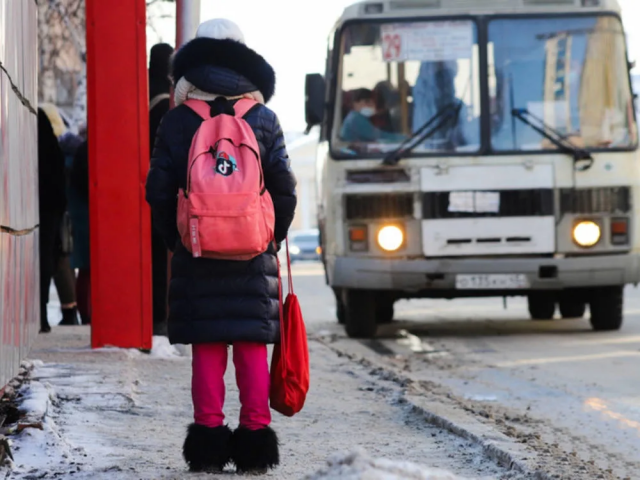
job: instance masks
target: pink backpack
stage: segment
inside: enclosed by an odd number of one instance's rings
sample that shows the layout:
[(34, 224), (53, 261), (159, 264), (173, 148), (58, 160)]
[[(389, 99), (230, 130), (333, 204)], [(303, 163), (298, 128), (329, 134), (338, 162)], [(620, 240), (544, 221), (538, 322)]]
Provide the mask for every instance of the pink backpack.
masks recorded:
[(242, 117), (257, 103), (248, 99), (241, 99), (235, 105), (235, 116), (223, 114), (211, 118), (209, 105), (204, 101), (190, 100), (184, 103), (205, 119), (193, 137), (189, 154), (186, 191), (181, 189), (179, 193), (177, 221), (182, 243), (196, 257), (235, 260), (249, 260), (265, 252), (269, 244), (274, 241), (275, 214), (272, 199), (265, 186), (258, 142), (250, 126)]

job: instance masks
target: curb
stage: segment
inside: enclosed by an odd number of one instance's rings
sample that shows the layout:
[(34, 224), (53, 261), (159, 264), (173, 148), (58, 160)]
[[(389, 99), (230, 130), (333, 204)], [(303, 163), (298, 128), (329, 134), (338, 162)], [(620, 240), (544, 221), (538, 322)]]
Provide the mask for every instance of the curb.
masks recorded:
[(403, 402), (428, 423), (434, 426), (445, 430), (473, 443), (482, 449), (487, 457), (502, 466), (536, 480), (553, 480), (558, 478), (541, 471), (536, 467), (538, 456), (525, 445), (514, 440), (493, 427), (482, 422), (469, 413), (459, 407), (447, 404), (438, 400), (431, 400), (419, 394), (421, 392), (430, 393), (410, 376), (403, 373), (398, 369), (376, 360), (376, 357), (361, 355), (343, 350), (322, 338), (314, 339), (338, 355), (352, 360), (372, 369), (371, 374), (385, 380), (394, 382), (406, 390), (401, 397)]
[(535, 465), (537, 454), (528, 450), (526, 446), (517, 442), (493, 428), (479, 421), (469, 414), (457, 408), (436, 401), (432, 401), (416, 395), (405, 395), (404, 398), (417, 414), (421, 415), (429, 424), (444, 429), (481, 447), (486, 456), (495, 462), (506, 467), (511, 470), (527, 475), (536, 480), (549, 480), (556, 478), (537, 470)]

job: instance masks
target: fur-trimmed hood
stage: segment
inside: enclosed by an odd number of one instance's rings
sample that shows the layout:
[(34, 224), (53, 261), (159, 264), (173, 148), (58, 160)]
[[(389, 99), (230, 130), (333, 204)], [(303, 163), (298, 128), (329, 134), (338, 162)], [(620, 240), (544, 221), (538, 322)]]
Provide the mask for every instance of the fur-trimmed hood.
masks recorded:
[(172, 77), (175, 85), (183, 77), (197, 88), (209, 93), (224, 95), (240, 95), (258, 90), (263, 94), (266, 103), (272, 98), (275, 92), (275, 73), (273, 69), (265, 59), (253, 50), (238, 41), (227, 39), (214, 39), (201, 37), (190, 41), (177, 51), (172, 62)]

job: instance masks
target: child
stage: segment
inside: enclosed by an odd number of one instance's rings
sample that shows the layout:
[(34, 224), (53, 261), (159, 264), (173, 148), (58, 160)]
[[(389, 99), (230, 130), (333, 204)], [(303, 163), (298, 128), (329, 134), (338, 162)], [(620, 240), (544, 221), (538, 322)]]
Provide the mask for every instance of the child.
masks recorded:
[[(279, 311), (277, 251), (275, 245), (250, 261), (216, 260), (193, 257), (181, 243), (177, 228), (177, 196), (180, 188), (186, 189), (187, 163), (191, 141), (203, 118), (182, 103), (188, 99), (205, 100), (212, 108), (212, 114), (229, 111), (237, 99), (250, 97), (259, 103), (243, 117), (252, 129), (259, 144), (265, 185), (273, 200), (275, 211), (275, 239), (278, 246), (286, 237), (296, 207), (295, 178), (290, 168), (282, 130), (275, 114), (264, 105), (275, 93), (275, 73), (263, 58), (244, 44), (243, 34), (233, 22), (217, 18), (199, 25), (195, 39), (183, 46), (175, 55), (172, 66), (176, 108), (166, 114), (158, 130), (146, 187), (146, 198), (152, 209), (155, 224), (173, 254), (169, 298), (169, 338), (172, 343), (193, 344), (192, 396), (195, 422), (189, 426), (183, 449), (184, 458), (192, 471), (218, 472), (232, 461), (241, 473), (263, 473), (279, 464), (278, 438), (270, 426), (269, 391), (270, 383), (266, 345), (279, 339)], [(233, 432), (225, 425), (223, 410), (225, 392), (224, 375), (227, 364), (228, 344), (232, 347), (241, 407), (239, 428)]]

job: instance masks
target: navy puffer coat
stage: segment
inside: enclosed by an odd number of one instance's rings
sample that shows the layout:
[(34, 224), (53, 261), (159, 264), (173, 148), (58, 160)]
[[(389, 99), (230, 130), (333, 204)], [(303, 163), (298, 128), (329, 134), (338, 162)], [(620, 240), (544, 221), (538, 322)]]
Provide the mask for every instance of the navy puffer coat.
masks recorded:
[[(155, 222), (169, 249), (173, 251), (169, 297), (169, 338), (172, 343), (246, 342), (275, 343), (279, 338), (279, 310), (276, 250), (272, 248), (250, 261), (229, 261), (195, 258), (182, 246), (177, 229), (177, 197), (179, 188), (186, 188), (188, 154), (192, 138), (203, 120), (188, 107), (182, 105), (166, 113), (158, 130), (146, 186), (146, 198), (151, 207)], [(275, 91), (275, 74), (264, 59), (244, 45), (233, 41), (198, 38), (185, 45), (176, 55), (173, 64), (173, 77), (175, 82), (184, 77), (199, 89), (209, 93), (234, 96), (259, 90), (268, 102)], [(296, 208), (295, 177), (291, 170), (282, 130), (274, 112), (262, 105), (257, 105), (245, 116), (259, 143), (266, 187), (273, 199), (276, 213), (275, 235), (278, 244), (286, 238)]]

